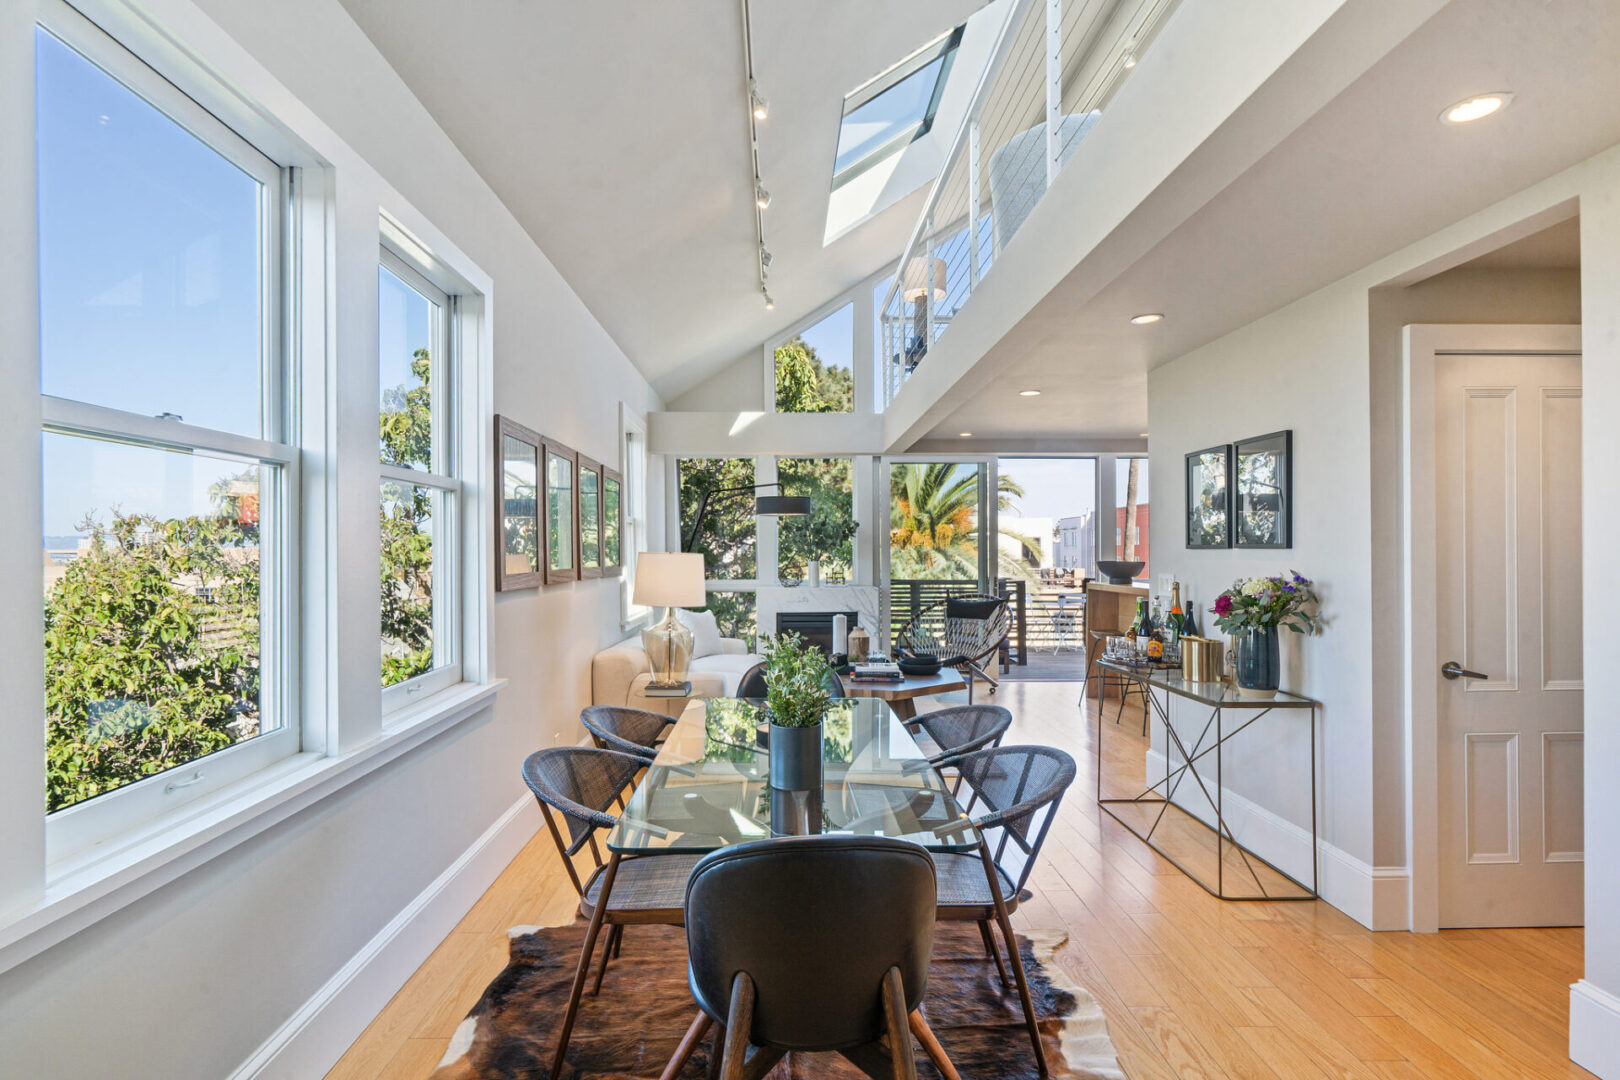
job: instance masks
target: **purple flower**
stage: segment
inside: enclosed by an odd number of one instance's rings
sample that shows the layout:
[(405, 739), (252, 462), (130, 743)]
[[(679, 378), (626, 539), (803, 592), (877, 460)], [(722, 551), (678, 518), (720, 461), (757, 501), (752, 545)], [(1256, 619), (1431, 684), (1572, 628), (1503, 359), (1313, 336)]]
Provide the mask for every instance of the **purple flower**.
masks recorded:
[(1232, 609), (1232, 601), (1231, 596), (1227, 593), (1222, 593), (1215, 601), (1214, 609), (1217, 616), (1223, 617), (1229, 614)]

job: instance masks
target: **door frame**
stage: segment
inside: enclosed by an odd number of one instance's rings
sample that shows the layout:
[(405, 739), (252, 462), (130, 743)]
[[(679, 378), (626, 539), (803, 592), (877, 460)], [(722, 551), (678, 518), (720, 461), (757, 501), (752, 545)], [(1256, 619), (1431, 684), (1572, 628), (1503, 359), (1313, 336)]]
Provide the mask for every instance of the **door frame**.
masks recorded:
[(1437, 932), (1439, 916), (1438, 720), (1440, 683), (1438, 674), (1436, 561), (1434, 545), (1415, 543), (1416, 538), (1435, 536), (1435, 379), (1438, 357), (1461, 354), (1546, 355), (1581, 354), (1581, 326), (1564, 324), (1411, 324), (1403, 327), (1402, 478), (1402, 530), (1403, 654), (1406, 664), (1403, 691), (1406, 773), (1406, 849), (1410, 886), (1408, 920), (1412, 932)]

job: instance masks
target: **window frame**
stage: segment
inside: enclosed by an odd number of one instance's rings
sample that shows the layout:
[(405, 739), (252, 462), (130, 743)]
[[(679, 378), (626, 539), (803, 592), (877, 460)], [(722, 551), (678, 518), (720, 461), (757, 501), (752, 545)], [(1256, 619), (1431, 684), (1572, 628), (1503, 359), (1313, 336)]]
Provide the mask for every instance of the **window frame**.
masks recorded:
[(621, 402), (620, 406), (621, 510), (620, 630), (624, 633), (650, 625), (654, 614), (653, 609), (633, 603), (636, 565), (641, 552), (647, 550), (649, 525), (647, 497), (650, 456), (647, 450), (647, 425), (645, 419)]
[[(433, 647), (436, 665), (424, 673), (380, 689), (383, 719), (461, 682), (464, 668), (461, 540), (464, 486), (460, 477), (462, 421), (457, 395), (459, 360), (456, 350), (457, 297), (430, 279), (383, 241), (379, 246), (379, 265), (438, 308), (431, 334), (434, 346), (430, 361), (429, 386), (433, 388), (430, 409), (433, 432), (429, 470), (378, 463), (379, 498), (382, 483), (398, 483), (437, 491), (439, 508), (433, 515)], [(380, 417), (382, 386), (379, 378), (375, 399)], [(448, 657), (442, 665), (437, 662), (442, 649)]]
[(842, 168), (837, 167), (838, 149), (835, 141), (831, 190), (836, 190), (930, 132), (965, 32), (965, 23), (937, 37), (909, 56), (844, 97), (838, 131), (841, 140), (844, 123), (852, 113), (893, 90), (905, 80), (938, 60), (943, 60), (923, 115), (891, 137)]
[[(169, 451), (205, 450), (269, 465), (274, 482), (261, 492), (260, 587), (260, 716), (276, 718), (273, 730), (44, 815), (48, 864), (60, 863), (105, 840), (210, 795), (299, 752), (303, 739), (300, 681), (301, 636), (299, 623), (301, 510), (303, 494), (294, 386), (296, 367), (288, 347), (291, 297), (286, 267), (291, 266), (293, 169), (282, 165), (117, 40), (63, 3), (40, 3), (29, 20), (36, 34), (45, 32), (261, 185), (259, 205), (260, 283), (260, 435), (254, 437), (40, 393), (40, 436), (50, 433)], [(30, 121), (38, 129), (37, 103)], [(37, 223), (38, 200), (31, 211)]]

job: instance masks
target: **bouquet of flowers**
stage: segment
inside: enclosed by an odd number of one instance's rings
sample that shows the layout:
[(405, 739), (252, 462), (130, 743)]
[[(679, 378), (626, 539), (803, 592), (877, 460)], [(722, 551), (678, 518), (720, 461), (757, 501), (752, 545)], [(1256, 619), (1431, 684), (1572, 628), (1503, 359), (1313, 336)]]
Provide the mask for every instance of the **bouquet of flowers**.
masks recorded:
[(1250, 629), (1284, 626), (1297, 633), (1313, 633), (1320, 629), (1320, 619), (1314, 610), (1319, 600), (1309, 579), (1291, 571), (1285, 575), (1240, 579), (1216, 598), (1213, 607), (1218, 628), (1229, 634)]

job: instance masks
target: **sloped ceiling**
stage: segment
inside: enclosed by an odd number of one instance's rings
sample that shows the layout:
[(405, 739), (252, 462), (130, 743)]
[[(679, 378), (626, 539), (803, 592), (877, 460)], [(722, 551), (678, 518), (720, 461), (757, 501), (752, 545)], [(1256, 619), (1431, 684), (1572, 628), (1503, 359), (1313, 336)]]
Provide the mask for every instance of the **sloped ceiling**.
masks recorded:
[(775, 311), (764, 310), (756, 273), (739, 0), (461, 0), (341, 0), (350, 14), (511, 210), (625, 352), (668, 401), (897, 256), (920, 208), (920, 191), (824, 249), (821, 243), (843, 95), (981, 7), (985, 0), (816, 0), (812, 3), (756, 2), (751, 6), (756, 77), (771, 109), (759, 132), (762, 177), (773, 198), (765, 220)]

